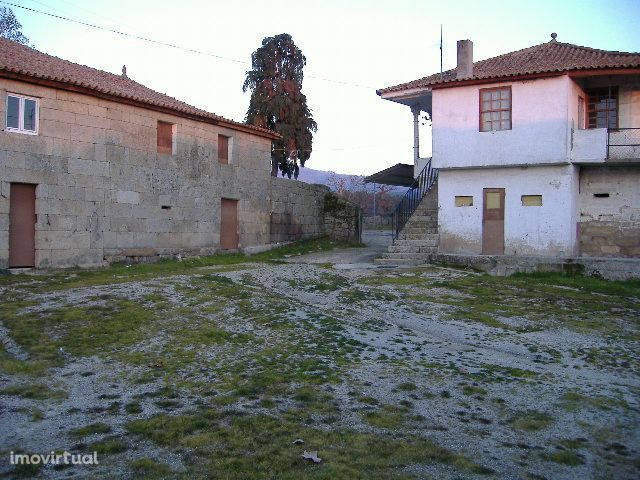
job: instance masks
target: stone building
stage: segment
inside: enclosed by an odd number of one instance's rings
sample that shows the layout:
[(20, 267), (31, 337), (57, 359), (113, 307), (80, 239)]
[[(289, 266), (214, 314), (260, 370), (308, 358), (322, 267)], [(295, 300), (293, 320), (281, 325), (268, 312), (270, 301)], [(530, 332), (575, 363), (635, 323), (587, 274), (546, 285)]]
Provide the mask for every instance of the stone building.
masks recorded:
[(270, 243), (270, 150), (274, 132), (241, 124), (207, 112), (150, 89), (127, 77), (124, 67), (121, 77), (47, 55), (0, 37), (0, 268), (12, 267), (93, 266), (114, 260), (176, 254), (196, 255), (212, 253), (220, 249), (241, 249)]

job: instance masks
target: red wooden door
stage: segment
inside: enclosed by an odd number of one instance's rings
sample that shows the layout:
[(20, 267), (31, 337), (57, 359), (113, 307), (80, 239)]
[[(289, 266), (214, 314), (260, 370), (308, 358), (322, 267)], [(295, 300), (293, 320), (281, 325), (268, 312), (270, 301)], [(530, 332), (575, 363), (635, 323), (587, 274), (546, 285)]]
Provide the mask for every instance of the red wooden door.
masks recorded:
[(505, 188), (485, 188), (483, 191), (483, 209), (482, 232), (482, 254), (489, 255), (504, 255), (504, 224), (505, 202)]
[(238, 228), (237, 207), (238, 201), (229, 199), (221, 199), (221, 215), (220, 238), (220, 248), (225, 249), (238, 249)]
[(28, 184), (12, 183), (10, 186), (10, 213), (9, 236), (9, 267), (35, 267), (35, 226), (36, 222), (35, 201), (35, 193), (36, 185)]

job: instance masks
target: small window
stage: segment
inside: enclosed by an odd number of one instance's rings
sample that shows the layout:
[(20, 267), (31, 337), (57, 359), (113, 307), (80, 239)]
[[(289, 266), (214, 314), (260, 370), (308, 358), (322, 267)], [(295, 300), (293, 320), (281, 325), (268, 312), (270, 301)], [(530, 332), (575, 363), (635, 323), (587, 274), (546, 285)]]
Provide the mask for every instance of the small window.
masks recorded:
[(166, 154), (171, 155), (175, 153), (174, 144), (175, 144), (174, 140), (175, 136), (174, 133), (175, 129), (175, 125), (162, 121), (158, 121), (157, 126), (157, 152), (161, 154)]
[(594, 197), (597, 198), (609, 198), (610, 196), (610, 194), (608, 193), (594, 193)]
[(511, 115), (512, 111), (511, 107), (512, 103), (511, 87), (502, 87), (498, 88), (480, 89), (480, 131), (483, 132), (505, 130), (509, 130), (512, 128)]
[(6, 130), (16, 132), (30, 134), (38, 134), (38, 99), (12, 94), (7, 94), (6, 123)]
[(521, 198), (522, 206), (542, 206), (542, 195), (522, 195)]
[(614, 129), (618, 128), (618, 89), (615, 87), (607, 87), (605, 88), (591, 89), (587, 91), (588, 99), (588, 128), (610, 128)]
[(473, 206), (473, 196), (455, 196), (455, 206), (458, 207), (462, 207)]
[(225, 165), (229, 163), (229, 151), (230, 137), (222, 135), (218, 135), (218, 159), (220, 164), (225, 164)]

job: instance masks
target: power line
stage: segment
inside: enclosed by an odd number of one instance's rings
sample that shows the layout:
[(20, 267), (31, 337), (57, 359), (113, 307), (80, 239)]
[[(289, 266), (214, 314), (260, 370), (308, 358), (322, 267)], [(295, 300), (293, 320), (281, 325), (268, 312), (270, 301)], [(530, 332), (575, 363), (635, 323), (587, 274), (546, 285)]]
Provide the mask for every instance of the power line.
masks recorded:
[[(150, 43), (196, 54), (206, 56), (239, 64), (252, 65), (248, 62), (232, 58), (201, 50), (187, 47), (154, 39), (131, 33), (126, 32), (95, 24), (36, 9), (1, 0), (1, 3), (17, 8), (51, 17), (57, 19), (104, 31)], [(365, 88), (369, 90), (375, 90), (375, 87), (350, 82), (311, 75), (304, 75), (308, 78), (337, 84), (359, 88)]]

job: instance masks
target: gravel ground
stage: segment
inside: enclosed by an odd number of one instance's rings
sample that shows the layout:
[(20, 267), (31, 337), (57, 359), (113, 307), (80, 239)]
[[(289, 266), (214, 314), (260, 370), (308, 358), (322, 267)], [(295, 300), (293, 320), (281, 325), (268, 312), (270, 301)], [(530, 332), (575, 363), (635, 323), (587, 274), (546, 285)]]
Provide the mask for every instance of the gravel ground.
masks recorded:
[[(285, 263), (252, 263), (194, 268), (190, 273), (50, 290), (7, 283), (0, 287), (2, 303), (25, 301), (10, 312), (13, 318), (49, 318), (57, 313), (99, 311), (105, 322), (117, 300), (154, 314), (153, 320), (130, 342), (80, 345), (67, 338), (69, 326), (81, 321), (69, 313), (43, 333), (57, 349), (56, 360), (43, 371), (25, 372), (9, 366), (39, 359), (38, 345), (28, 342), (9, 317), (8, 308), (2, 311), (0, 330), (6, 364), (0, 373), (0, 473), (10, 478), (18, 474), (8, 462), (9, 452), (49, 453), (52, 449), (86, 453), (105, 440), (118, 440), (122, 445), (104, 453), (99, 466), (47, 467), (25, 474), (51, 478), (137, 478), (132, 462), (142, 458), (158, 460), (170, 469), (150, 475), (158, 478), (192, 475), (188, 447), (168, 446), (143, 435), (133, 435), (129, 423), (163, 413), (178, 417), (205, 405), (223, 412), (279, 416), (294, 408), (307, 409), (314, 428), (361, 432), (404, 439), (425, 438), (486, 468), (482, 473), (457, 468), (446, 462), (409, 462), (385, 475), (421, 478), (532, 478), (536, 479), (639, 478), (640, 472), (639, 392), (640, 386), (638, 342), (640, 301), (636, 296), (619, 296), (567, 285), (545, 285), (545, 289), (530, 294), (526, 281), (494, 284), (513, 295), (503, 310), (480, 306), (482, 294), (473, 283), (494, 281), (476, 273), (430, 266), (408, 269), (375, 268), (371, 262), (388, 244), (388, 234), (367, 233), (368, 248), (315, 253), (287, 258)], [(260, 361), (273, 355), (283, 363), (270, 367), (291, 377), (279, 391), (267, 385), (243, 395), (241, 387), (266, 368)], [(214, 325), (216, 338), (206, 343), (179, 344), (190, 332)], [(294, 393), (306, 385), (322, 394), (331, 411)], [(106, 424), (106, 431), (80, 434), (75, 430), (97, 423)], [(586, 300), (609, 305), (594, 313), (580, 307)], [(310, 359), (318, 364), (301, 374), (289, 370)], [(23, 385), (40, 385), (36, 393), (15, 392)], [(558, 308), (559, 300), (579, 294), (570, 305)], [(207, 290), (211, 281), (217, 282), (215, 296)]]

